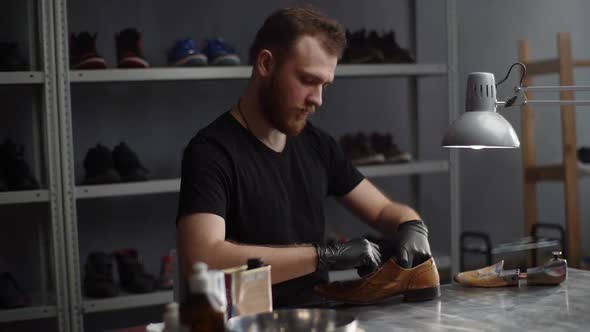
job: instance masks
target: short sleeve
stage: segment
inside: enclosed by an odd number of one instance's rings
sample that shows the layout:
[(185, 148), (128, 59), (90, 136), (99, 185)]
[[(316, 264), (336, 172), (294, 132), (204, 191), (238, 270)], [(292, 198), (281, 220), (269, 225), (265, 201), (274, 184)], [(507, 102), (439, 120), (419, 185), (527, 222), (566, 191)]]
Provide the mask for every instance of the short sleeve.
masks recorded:
[(328, 171), (328, 194), (335, 196), (342, 196), (348, 193), (356, 187), (364, 178), (364, 177), (345, 155), (335, 140), (329, 135), (327, 135), (329, 163), (328, 161), (329, 168)]
[(231, 183), (231, 164), (227, 154), (217, 145), (204, 139), (193, 139), (185, 149), (183, 154), (182, 163), (181, 186), (180, 190), (178, 211), (176, 222), (184, 216), (195, 213), (210, 213), (218, 215), (225, 219), (229, 204)]

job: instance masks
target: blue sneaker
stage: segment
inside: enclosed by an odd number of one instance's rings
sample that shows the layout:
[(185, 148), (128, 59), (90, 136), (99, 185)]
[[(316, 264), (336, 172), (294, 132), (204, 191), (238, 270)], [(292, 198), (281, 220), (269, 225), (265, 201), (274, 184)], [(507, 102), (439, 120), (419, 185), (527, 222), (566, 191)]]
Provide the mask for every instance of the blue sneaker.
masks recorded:
[(195, 42), (191, 38), (187, 38), (182, 40), (176, 40), (174, 46), (169, 50), (168, 55), (168, 64), (171, 66), (202, 66), (207, 65), (207, 56), (201, 52)]
[(204, 45), (203, 50), (209, 59), (209, 64), (214, 65), (227, 66), (238, 65), (240, 64), (240, 60), (234, 48), (228, 44), (222, 39), (206, 39)]

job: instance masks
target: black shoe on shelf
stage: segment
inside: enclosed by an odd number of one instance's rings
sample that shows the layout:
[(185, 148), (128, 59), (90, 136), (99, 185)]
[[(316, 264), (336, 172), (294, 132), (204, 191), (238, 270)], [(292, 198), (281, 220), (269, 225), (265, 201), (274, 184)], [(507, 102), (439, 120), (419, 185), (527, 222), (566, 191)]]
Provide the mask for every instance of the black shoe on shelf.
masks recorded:
[(6, 182), (5, 178), (4, 180), (5, 175), (5, 171), (4, 162), (5, 164), (3, 157), (1, 150), (0, 149), (0, 192), (5, 191), (9, 190), (8, 189)]
[(131, 293), (148, 293), (154, 291), (157, 283), (155, 276), (145, 272), (144, 266), (138, 253), (135, 249), (122, 249), (115, 252), (114, 254), (116, 258), (119, 275), (120, 284), (123, 289)]
[(0, 309), (10, 309), (31, 306), (31, 299), (29, 295), (21, 288), (13, 276), (9, 272), (0, 273)]
[(106, 147), (99, 143), (94, 147), (89, 149), (84, 160), (84, 166), (86, 173), (83, 183), (88, 185), (114, 183), (121, 182), (121, 178), (114, 167), (113, 157), (111, 151)]
[(127, 144), (122, 142), (113, 149), (113, 156), (114, 166), (121, 176), (122, 181), (128, 182), (143, 181), (147, 181), (149, 171), (144, 167), (142, 166), (136, 153), (129, 148)]
[(11, 139), (6, 139), (3, 144), (0, 145), (0, 169), (3, 173), (3, 177), (7, 190), (11, 191), (30, 190), (34, 190), (39, 188), (39, 184), (32, 174), (29, 166), (24, 159), (24, 147), (15, 143)]
[(411, 154), (401, 151), (395, 142), (394, 142), (392, 134), (386, 134), (382, 135), (376, 132), (371, 135), (370, 139), (370, 143), (372, 147), (375, 151), (384, 155), (386, 162), (393, 163), (402, 163), (409, 162), (413, 160)]
[(590, 147), (580, 147), (577, 152), (579, 161), (580, 161), (583, 163), (590, 163)]
[(119, 291), (114, 279), (113, 261), (114, 259), (112, 255), (102, 252), (93, 252), (88, 255), (85, 265), (84, 286), (84, 292), (87, 297), (98, 298), (107, 298), (117, 296)]
[(96, 52), (96, 39), (97, 35), (96, 33), (92, 34), (86, 31), (76, 34), (72, 33), (70, 36), (70, 65), (71, 69), (103, 69), (107, 68), (105, 59)]
[(127, 28), (118, 33), (115, 37), (116, 41), (117, 56), (119, 68), (146, 68), (150, 67), (149, 63), (143, 58), (142, 41), (141, 35), (135, 28)]
[(384, 61), (384, 56), (381, 50), (374, 46), (368, 43), (365, 28), (352, 33), (346, 29), (347, 46), (343, 53), (341, 62), (344, 63), (357, 64), (376, 63), (380, 63)]
[(367, 38), (369, 44), (378, 49), (383, 53), (384, 58), (384, 62), (389, 63), (415, 63), (415, 61), (406, 49), (402, 49), (397, 42), (395, 36), (395, 32), (392, 30), (380, 36), (379, 36), (376, 31), (371, 31)]
[(19, 53), (18, 48), (18, 44), (15, 42), (0, 42), (0, 71), (24, 71), (28, 70), (27, 64), (23, 58)]

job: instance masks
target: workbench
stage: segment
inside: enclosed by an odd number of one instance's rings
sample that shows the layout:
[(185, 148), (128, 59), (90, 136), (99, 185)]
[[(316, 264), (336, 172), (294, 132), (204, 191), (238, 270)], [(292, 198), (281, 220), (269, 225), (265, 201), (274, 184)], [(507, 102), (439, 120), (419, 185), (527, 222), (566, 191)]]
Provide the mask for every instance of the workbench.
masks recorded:
[(590, 271), (568, 268), (568, 280), (557, 286), (531, 286), (492, 288), (467, 288), (454, 283), (441, 286), (441, 298), (432, 301), (412, 303), (404, 302), (398, 297), (378, 305), (340, 307), (336, 309), (353, 314), (357, 317), (359, 324), (359, 331), (371, 332), (408, 330), (415, 331), (581, 331), (590, 331)]

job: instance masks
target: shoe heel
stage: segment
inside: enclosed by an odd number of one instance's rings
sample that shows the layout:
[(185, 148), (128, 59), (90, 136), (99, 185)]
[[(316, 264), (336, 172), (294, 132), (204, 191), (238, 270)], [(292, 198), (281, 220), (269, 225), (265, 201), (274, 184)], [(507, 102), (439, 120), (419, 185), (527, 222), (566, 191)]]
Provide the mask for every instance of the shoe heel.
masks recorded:
[(411, 302), (417, 302), (431, 300), (440, 297), (440, 286), (436, 286), (436, 287), (420, 289), (412, 290), (408, 291), (404, 293), (404, 301)]

